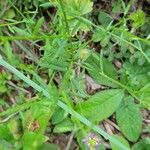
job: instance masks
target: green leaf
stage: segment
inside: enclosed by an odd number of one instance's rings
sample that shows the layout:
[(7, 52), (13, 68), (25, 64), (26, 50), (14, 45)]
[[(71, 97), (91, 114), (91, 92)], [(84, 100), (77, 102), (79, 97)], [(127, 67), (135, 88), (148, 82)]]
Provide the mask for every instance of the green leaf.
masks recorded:
[(130, 64), (132, 63), (126, 62), (123, 65), (123, 66), (121, 70), (122, 75), (121, 78), (121, 82), (126, 85), (130, 87), (132, 87), (132, 89), (137, 90), (141, 89), (143, 87), (148, 83), (150, 83), (150, 74), (149, 76), (150, 65), (148, 64), (143, 65), (142, 67), (140, 66), (136, 63)]
[(122, 4), (120, 0), (116, 0), (112, 2), (112, 12), (115, 13), (121, 13), (123, 9)]
[(8, 9), (5, 13), (3, 17), (1, 18), (6, 19), (11, 19), (15, 17), (16, 15), (14, 9)]
[(101, 61), (100, 56), (97, 55), (93, 53), (93, 54), (89, 56), (89, 58), (85, 61), (85, 65), (88, 67), (87, 70), (90, 75), (97, 83), (108, 86), (112, 87), (116, 87), (118, 86), (114, 83), (110, 81), (101, 75), (99, 74), (103, 72), (102, 71), (101, 66), (103, 66), (103, 70), (104, 74), (110, 77), (111, 78), (116, 80), (117, 78), (117, 73), (113, 65), (111, 64), (113, 63), (107, 62), (109, 61), (105, 58), (101, 58), (103, 59)]
[(137, 11), (132, 13), (129, 17), (133, 22), (133, 27), (137, 28), (141, 26), (145, 23), (145, 13), (140, 9), (138, 10)]
[(35, 28), (34, 29), (33, 34), (37, 34), (39, 31), (44, 22), (44, 17), (41, 17), (36, 24)]
[(12, 134), (14, 139), (17, 140), (19, 139), (22, 134), (21, 132), (20, 132), (22, 128), (21, 125), (21, 121), (17, 120), (19, 119), (14, 118), (10, 120), (8, 124), (9, 129), (11, 133)]
[(0, 140), (0, 150), (15, 150), (15, 149), (12, 144), (5, 140)]
[(147, 84), (137, 93), (140, 100), (140, 104), (141, 106), (150, 110), (150, 82)]
[[(129, 145), (128, 141), (121, 136), (117, 135), (113, 135), (114, 139), (115, 138), (123, 144), (130, 149), (130, 145)], [(116, 145), (114, 143), (110, 142), (112, 150), (120, 150), (120, 148)]]
[[(104, 27), (100, 26), (100, 27), (98, 30), (97, 28), (92, 37), (92, 39), (95, 43), (96, 42), (107, 40), (109, 41), (110, 37), (110, 36), (107, 31)], [(107, 42), (107, 44), (108, 44), (108, 43)], [(104, 46), (103, 45), (103, 47), (104, 47)]]
[(79, 113), (80, 113), (87, 118), (93, 122), (99, 122), (111, 116), (116, 110), (120, 104), (121, 101), (124, 95), (123, 91), (119, 89), (114, 89), (116, 90), (106, 90), (98, 93), (90, 97), (87, 101), (79, 103), (76, 108)]
[(106, 150), (105, 146), (103, 145), (105, 144), (100, 144), (99, 148), (97, 149), (100, 150)]
[(102, 11), (100, 11), (98, 15), (98, 21), (105, 27), (107, 27), (111, 22), (113, 20), (111, 16), (108, 14)]
[(139, 109), (136, 105), (135, 103), (134, 105), (133, 98), (131, 97), (126, 97), (119, 108), (116, 112), (116, 116), (117, 122), (122, 132), (125, 136), (129, 140), (133, 142), (137, 141), (140, 135), (142, 126), (142, 117)]
[(13, 140), (13, 137), (10, 131), (10, 130), (6, 124), (0, 124), (0, 140), (4, 140), (11, 141)]
[(59, 71), (66, 71), (68, 66), (68, 63), (61, 61), (56, 60), (47, 62), (41, 61), (39, 64), (40, 66), (45, 68), (52, 69)]
[(137, 143), (133, 145), (132, 150), (150, 150), (150, 140), (148, 137), (147, 139), (143, 139), (141, 140)]
[(64, 120), (55, 126), (53, 132), (56, 133), (62, 133), (66, 132), (71, 131), (74, 129), (74, 125), (69, 118), (68, 118)]
[(52, 6), (50, 3), (50, 2), (46, 2), (39, 5), (41, 6), (39, 7), (48, 8)]
[(25, 36), (31, 36), (31, 34), (27, 32), (27, 31), (22, 29), (15, 26), (13, 26), (12, 29), (20, 35)]
[(4, 52), (8, 59), (8, 62), (12, 64), (13, 65), (19, 64), (19, 60), (17, 59), (13, 53), (12, 45), (11, 45), (9, 41), (7, 41), (4, 43), (4, 47), (5, 51)]
[[(56, 0), (52, 1), (52, 0), (50, 2), (57, 6), (59, 8), (62, 8), (58, 11), (60, 12), (60, 18), (61, 16), (63, 20), (64, 15), (63, 14), (61, 9), (63, 8), (61, 7), (63, 7), (64, 12), (66, 13), (66, 17), (69, 27), (70, 30), (72, 34), (73, 35), (77, 33), (77, 31), (82, 30), (80, 31), (85, 31), (89, 30), (89, 27), (84, 23), (80, 20), (77, 19), (77, 17), (81, 17), (91, 12), (93, 8), (93, 2), (90, 1), (92, 0), (63, 0), (62, 3), (62, 5), (64, 6), (60, 6), (60, 5)], [(69, 5), (69, 10), (68, 8)]]
[(46, 143), (45, 143), (41, 146), (40, 146), (38, 150), (59, 150), (58, 146), (54, 144)]
[[(89, 0), (68, 0), (70, 1), (66, 0), (62, 0), (64, 1), (64, 5), (67, 12), (68, 12), (67, 14), (68, 16), (72, 16), (76, 14), (80, 15), (84, 15), (92, 11), (93, 7), (92, 9), (93, 5), (93, 4), (94, 3)], [(68, 9), (68, 6), (70, 6), (70, 9)]]
[(22, 139), (23, 145), (23, 149), (26, 150), (32, 149), (33, 150), (37, 150), (37, 148), (43, 144), (46, 140), (46, 137), (44, 135), (33, 132), (27, 131), (29, 132), (25, 132), (25, 134), (24, 134)]
[(47, 125), (50, 119), (53, 112), (53, 110), (55, 108), (51, 108), (55, 106), (52, 105), (52, 102), (47, 101), (47, 99), (43, 99), (43, 103), (44, 105), (44, 101), (46, 104), (46, 100), (47, 102), (49, 106), (43, 105), (42, 104), (42, 103), (38, 103), (32, 106), (29, 110), (25, 112), (23, 117), (22, 119), (23, 127), (25, 131), (32, 131), (43, 134), (45, 131)]
[(61, 122), (64, 118), (65, 119), (68, 113), (62, 109), (58, 107), (57, 107), (52, 117), (52, 124), (56, 124)]

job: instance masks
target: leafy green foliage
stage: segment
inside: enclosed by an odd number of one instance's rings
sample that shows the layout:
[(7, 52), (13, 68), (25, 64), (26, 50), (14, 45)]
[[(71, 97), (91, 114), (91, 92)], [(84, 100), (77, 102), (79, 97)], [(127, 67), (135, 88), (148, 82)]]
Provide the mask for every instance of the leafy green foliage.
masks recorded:
[(133, 22), (133, 27), (136, 28), (137, 28), (141, 26), (145, 23), (145, 13), (141, 10), (140, 9), (130, 15), (129, 17)]
[[(92, 2), (89, 0), (63, 0), (62, 3), (58, 3), (61, 2), (56, 0), (53, 2), (54, 1), (49, 1), (53, 4), (60, 8), (61, 12), (60, 10), (60, 17), (64, 19), (66, 19), (67, 23), (68, 23), (68, 27), (66, 25), (67, 29), (69, 26), (70, 31), (74, 36), (75, 32), (76, 34), (78, 30), (87, 31), (89, 30), (89, 26), (87, 25), (81, 21), (76, 19), (76, 17), (82, 17), (82, 16), (87, 14), (92, 11), (93, 2)], [(68, 6), (70, 6), (69, 10), (68, 7)]]
[(66, 119), (56, 125), (53, 131), (55, 133), (63, 133), (71, 131), (74, 129), (74, 126), (70, 119)]
[[(0, 66), (0, 106), (0, 149), (9, 150), (31, 149), (36, 150), (52, 149), (57, 150), (62, 149), (60, 139), (54, 140), (56, 133), (70, 138), (65, 137), (62, 141), (67, 144), (65, 149), (74, 149), (74, 142), (78, 149), (87, 150), (89, 145), (82, 141), (88, 137), (89, 133), (100, 134), (100, 144), (97, 149), (104, 150), (109, 146), (113, 150), (122, 150), (135, 149), (144, 150), (149, 149), (149, 139), (144, 136), (150, 132), (145, 118), (142, 125), (142, 115), (146, 118), (145, 114), (150, 108), (150, 51), (150, 35), (149, 24), (150, 20), (149, 11), (149, 4), (148, 0), (143, 2), (118, 0), (107, 1), (91, 0), (38, 0), (34, 1), (30, 0), (0, 0)], [(104, 130), (95, 125), (104, 125)], [(114, 132), (112, 136), (106, 133), (107, 131)], [(145, 112), (141, 113), (141, 107)], [(113, 130), (114, 127), (119, 130)], [(7, 72), (10, 71), (15, 75)]]
[[(130, 148), (130, 146), (127, 140), (125, 139), (121, 136), (117, 135), (113, 135), (113, 137), (114, 137), (119, 140), (119, 141), (125, 145), (126, 145), (126, 147)], [(112, 150), (120, 150), (120, 148), (116, 145), (112, 143), (111, 142), (111, 146)]]
[[(103, 91), (89, 98), (87, 101), (79, 103), (76, 108), (78, 112), (79, 112), (87, 118), (88, 118), (94, 122), (99, 122), (107, 118), (113, 114), (116, 110), (121, 102), (122, 99), (124, 95), (122, 90), (105, 90), (107, 91)], [(96, 114), (98, 115), (95, 115)]]
[(1, 124), (0, 127), (0, 140), (5, 140), (9, 141), (13, 140), (12, 134), (10, 132), (9, 127), (5, 124)]
[(134, 105), (133, 99), (130, 97), (126, 97), (122, 102), (121, 106), (120, 106), (116, 112), (116, 118), (119, 126), (122, 132), (129, 140), (134, 142), (137, 141), (140, 135), (142, 126), (142, 119), (141, 114), (139, 109), (136, 105), (135, 103)]
[(32, 132), (31, 131), (27, 131), (23, 136), (22, 141), (23, 139), (23, 147), (24, 149), (28, 149), (32, 148), (33, 150), (37, 150), (37, 148), (43, 144), (46, 140), (45, 136), (41, 134)]
[(116, 79), (117, 77), (117, 73), (113, 65), (104, 58), (101, 58), (100, 54), (99, 56), (96, 54), (91, 54), (87, 60), (86, 60), (85, 64), (88, 68), (87, 67), (88, 72), (93, 78), (97, 83), (108, 86), (115, 87), (116, 87), (116, 84), (113, 83), (101, 75), (100, 73), (103, 73), (107, 75), (113, 79)]
[(150, 68), (149, 64), (145, 64), (141, 69), (141, 66), (140, 66), (135, 63), (133, 64), (128, 63), (130, 62), (126, 62), (125, 64), (124, 62), (123, 68), (121, 70), (122, 74), (121, 78), (121, 82), (122, 82), (127, 85), (131, 87), (135, 90), (139, 90), (140, 88), (145, 87), (143, 86), (150, 82), (150, 78), (149, 73)]
[(148, 138), (144, 139), (143, 139), (138, 142), (137, 143), (133, 145), (132, 150), (149, 150), (150, 146), (150, 139)]
[(40, 146), (39, 150), (45, 150), (50, 149), (55, 150), (59, 150), (59, 149), (57, 145), (48, 143), (45, 143), (41, 146)]
[[(113, 20), (111, 16), (108, 14), (102, 11), (100, 11), (98, 15), (98, 19), (99, 23), (101, 23), (104, 27), (108, 27), (109, 25), (112, 21)], [(99, 36), (100, 36), (100, 35), (99, 34)]]
[(10, 80), (11, 79), (11, 75), (4, 71), (3, 70), (0, 74), (0, 93), (3, 93), (7, 91), (7, 85), (6, 84), (7, 80)]

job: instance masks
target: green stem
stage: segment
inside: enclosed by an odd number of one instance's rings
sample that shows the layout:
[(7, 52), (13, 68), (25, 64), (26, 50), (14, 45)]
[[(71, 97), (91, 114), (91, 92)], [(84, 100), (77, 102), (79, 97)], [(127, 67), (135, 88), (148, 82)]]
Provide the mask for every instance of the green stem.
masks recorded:
[(3, 27), (13, 25), (15, 25), (26, 22), (24, 20), (22, 21), (14, 22), (8, 23), (0, 24), (0, 27)]
[(126, 90), (134, 97), (138, 100), (139, 99), (134, 93), (134, 91), (127, 86), (111, 78), (110, 77), (103, 73), (99, 72), (100, 75), (112, 82), (124, 89)]
[(0, 41), (4, 41), (8, 40), (12, 41), (17, 40), (35, 40), (48, 39), (63, 38), (67, 38), (70, 36), (66, 35), (38, 35), (40, 36), (36, 35), (33, 35), (29, 36), (0, 36)]

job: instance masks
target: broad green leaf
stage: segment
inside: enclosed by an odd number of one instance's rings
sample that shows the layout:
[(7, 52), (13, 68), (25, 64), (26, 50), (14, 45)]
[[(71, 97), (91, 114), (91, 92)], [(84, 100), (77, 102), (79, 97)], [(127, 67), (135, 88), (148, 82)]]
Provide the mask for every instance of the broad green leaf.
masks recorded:
[(0, 124), (0, 140), (4, 140), (11, 141), (13, 140), (13, 137), (11, 133), (9, 128), (8, 128), (7, 124)]
[(97, 83), (108, 86), (113, 87), (117, 87), (117, 85), (109, 80), (105, 77), (104, 77), (99, 73), (103, 73), (102, 72), (101, 65), (103, 68), (104, 75), (105, 74), (111, 78), (115, 80), (117, 79), (117, 73), (112, 63), (108, 62), (106, 58), (102, 58), (102, 60), (99, 58), (101, 57), (95, 54), (91, 54), (93, 55), (90, 55), (88, 59), (85, 61), (85, 65), (89, 68), (87, 70), (90, 75)]
[(90, 120), (97, 123), (111, 116), (116, 110), (120, 104), (121, 101), (124, 95), (124, 93), (123, 91), (119, 89), (114, 89), (116, 90), (106, 90), (98, 93), (90, 97), (87, 101), (79, 103), (76, 108), (77, 111)]
[[(46, 127), (53, 112), (54, 107), (51, 102), (48, 101), (45, 99), (43, 99), (43, 105), (42, 103), (38, 103), (32, 106), (29, 110), (25, 112), (23, 117), (22, 118), (23, 127), (26, 133), (27, 130), (28, 131), (34, 131), (34, 132), (43, 134), (45, 131)], [(46, 100), (47, 102), (48, 103), (50, 104), (47, 104), (46, 105)], [(45, 101), (45, 106), (44, 104)]]
[(150, 150), (150, 139), (148, 138), (144, 139), (143, 139), (138, 142), (137, 143), (133, 145), (132, 150)]
[[(113, 135), (114, 139), (115, 138), (124, 145), (130, 149), (130, 145), (129, 145), (128, 141), (121, 136), (117, 135)], [(120, 148), (116, 145), (114, 143), (110, 142), (112, 150), (120, 150)]]
[(37, 150), (39, 146), (40, 147), (46, 140), (46, 137), (44, 135), (29, 131), (27, 133), (26, 131), (22, 138), (23, 148), (24, 150), (28, 150), (32, 149), (33, 150)]
[(11, 19), (15, 17), (16, 15), (14, 9), (8, 9), (5, 13), (3, 17), (1, 18), (6, 19)]
[(126, 97), (123, 101), (121, 105), (116, 112), (116, 116), (117, 122), (122, 132), (125, 136), (129, 140), (133, 142), (137, 141), (140, 135), (142, 126), (142, 117), (139, 109), (133, 101), (133, 98), (131, 97)]
[(62, 109), (58, 107), (57, 107), (52, 117), (52, 124), (56, 124), (60, 123), (63, 119), (65, 119), (68, 113)]
[(64, 133), (70, 131), (72, 131), (74, 129), (74, 125), (69, 118), (67, 118), (55, 126), (53, 132), (56, 133)]

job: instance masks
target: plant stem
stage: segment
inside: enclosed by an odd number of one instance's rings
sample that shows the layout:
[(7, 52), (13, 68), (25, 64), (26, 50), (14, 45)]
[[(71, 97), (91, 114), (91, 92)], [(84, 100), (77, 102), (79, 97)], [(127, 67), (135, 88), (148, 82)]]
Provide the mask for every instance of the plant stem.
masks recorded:
[(29, 36), (0, 36), (0, 41), (6, 41), (11, 40), (9, 41), (20, 40), (37, 40), (48, 39), (63, 38), (67, 38), (70, 36), (66, 35), (38, 35), (40, 36), (36, 35), (33, 35)]
[(105, 74), (101, 72), (98, 73), (105, 78), (106, 78), (110, 81), (116, 84), (117, 85), (118, 85), (122, 88), (126, 90), (134, 97), (138, 100), (139, 99), (134, 93), (134, 91), (127, 86), (111, 78)]

